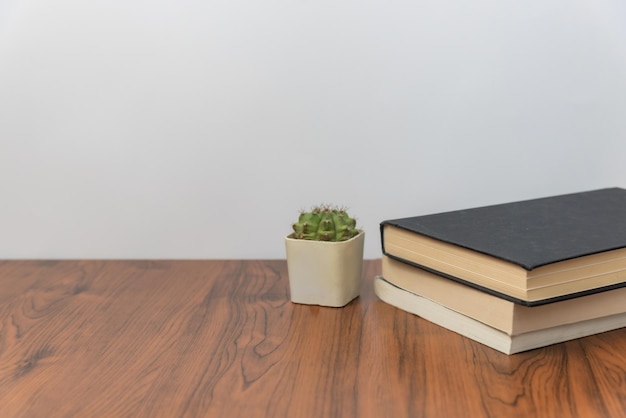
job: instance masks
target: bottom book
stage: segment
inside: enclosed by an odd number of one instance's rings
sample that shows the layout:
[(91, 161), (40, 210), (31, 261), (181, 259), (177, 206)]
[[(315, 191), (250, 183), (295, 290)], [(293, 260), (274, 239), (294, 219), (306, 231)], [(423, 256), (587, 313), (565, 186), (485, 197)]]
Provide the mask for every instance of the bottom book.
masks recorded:
[(374, 292), (383, 301), (398, 308), (419, 316), (427, 320), (506, 354), (513, 354), (549, 345), (616, 329), (626, 327), (626, 313), (612, 315), (561, 325), (540, 329), (514, 335), (510, 335), (475, 319), (445, 307), (424, 297), (403, 289), (389, 282), (383, 276), (377, 276), (374, 280)]

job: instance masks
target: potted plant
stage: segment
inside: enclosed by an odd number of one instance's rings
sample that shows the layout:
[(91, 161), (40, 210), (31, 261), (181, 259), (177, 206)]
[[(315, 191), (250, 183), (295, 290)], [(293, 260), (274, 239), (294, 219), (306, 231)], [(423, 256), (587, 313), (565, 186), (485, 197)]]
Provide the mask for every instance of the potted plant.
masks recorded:
[(302, 211), (297, 221), (292, 225), (294, 231), (285, 237), (291, 300), (296, 303), (336, 307), (343, 307), (359, 295), (363, 260), (364, 232), (356, 227), (356, 220), (350, 216), (344, 208), (328, 205), (319, 205), (308, 212)]

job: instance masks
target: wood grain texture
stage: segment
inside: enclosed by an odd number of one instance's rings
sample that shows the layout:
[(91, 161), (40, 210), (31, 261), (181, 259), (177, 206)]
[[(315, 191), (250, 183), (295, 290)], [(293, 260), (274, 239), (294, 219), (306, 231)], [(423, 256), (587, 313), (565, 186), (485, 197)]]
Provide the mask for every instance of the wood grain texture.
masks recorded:
[(376, 300), (372, 290), (372, 278), (380, 272), (380, 260), (365, 261), (361, 297), (343, 309), (291, 304), (285, 260), (216, 261), (0, 261), (0, 417), (440, 417), (626, 417), (626, 328), (519, 354), (507, 356)]

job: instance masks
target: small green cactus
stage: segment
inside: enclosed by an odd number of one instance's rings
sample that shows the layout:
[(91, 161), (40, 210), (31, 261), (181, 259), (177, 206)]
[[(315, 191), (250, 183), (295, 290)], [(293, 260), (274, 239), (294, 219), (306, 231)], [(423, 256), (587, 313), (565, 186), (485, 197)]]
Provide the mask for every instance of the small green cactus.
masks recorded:
[(329, 241), (334, 242), (347, 240), (357, 235), (359, 231), (356, 227), (356, 220), (350, 217), (344, 208), (327, 205), (315, 206), (310, 212), (301, 212), (298, 221), (292, 225), (294, 232), (293, 237), (297, 239), (325, 241)]

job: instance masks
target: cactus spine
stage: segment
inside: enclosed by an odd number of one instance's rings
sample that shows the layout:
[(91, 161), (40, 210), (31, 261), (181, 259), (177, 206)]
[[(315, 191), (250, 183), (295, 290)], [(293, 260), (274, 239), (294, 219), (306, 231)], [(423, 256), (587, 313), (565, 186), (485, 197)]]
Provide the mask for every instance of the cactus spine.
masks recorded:
[(328, 241), (334, 242), (339, 241), (344, 241), (356, 236), (359, 232), (356, 228), (356, 220), (348, 215), (345, 209), (327, 205), (315, 206), (311, 211), (301, 213), (297, 222), (292, 225), (294, 232), (293, 237), (297, 239)]

